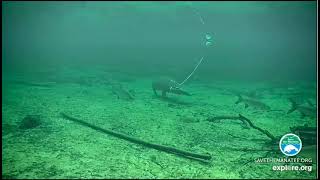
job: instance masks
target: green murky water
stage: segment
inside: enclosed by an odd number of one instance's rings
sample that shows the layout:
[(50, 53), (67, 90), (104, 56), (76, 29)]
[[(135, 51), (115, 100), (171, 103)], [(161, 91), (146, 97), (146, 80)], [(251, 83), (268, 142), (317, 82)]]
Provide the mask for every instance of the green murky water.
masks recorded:
[[(2, 13), (2, 52), (2, 166), (2, 178), (207, 178), (241, 179), (245, 178), (280, 179), (287, 178), (308, 179), (317, 177), (316, 140), (317, 117), (316, 2), (2, 2)], [(288, 133), (294, 133), (300, 137), (303, 147), (296, 156), (287, 156), (279, 150), (280, 137)], [(291, 158), (300, 162), (283, 162)], [(301, 168), (297, 170), (287, 170), (293, 166)]]

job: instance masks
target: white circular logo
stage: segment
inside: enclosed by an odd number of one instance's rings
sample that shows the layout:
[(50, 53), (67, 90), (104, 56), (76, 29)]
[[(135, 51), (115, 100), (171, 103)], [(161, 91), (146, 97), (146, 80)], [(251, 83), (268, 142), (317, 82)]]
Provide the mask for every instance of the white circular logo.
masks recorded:
[(291, 134), (287, 134), (282, 137), (279, 143), (279, 147), (282, 153), (286, 155), (287, 156), (293, 156), (297, 155), (300, 151), (302, 147), (302, 143), (301, 139), (297, 135), (290, 133)]

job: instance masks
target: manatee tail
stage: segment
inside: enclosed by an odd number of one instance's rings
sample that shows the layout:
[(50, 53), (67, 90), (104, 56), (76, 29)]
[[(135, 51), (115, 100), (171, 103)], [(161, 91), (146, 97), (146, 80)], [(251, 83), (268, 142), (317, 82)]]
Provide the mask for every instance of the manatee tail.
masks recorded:
[(243, 99), (241, 95), (239, 94), (237, 94), (238, 98), (238, 100), (234, 103), (237, 104), (243, 101)]
[(291, 103), (291, 108), (292, 109), (288, 110), (287, 114), (289, 114), (296, 110), (298, 106), (298, 104), (291, 98), (289, 98), (289, 100)]

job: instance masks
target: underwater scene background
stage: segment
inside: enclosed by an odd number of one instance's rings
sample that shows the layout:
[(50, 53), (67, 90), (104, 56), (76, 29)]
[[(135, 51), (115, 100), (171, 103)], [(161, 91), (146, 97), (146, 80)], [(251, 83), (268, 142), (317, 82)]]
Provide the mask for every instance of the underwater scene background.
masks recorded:
[[(229, 179), (258, 178), (291, 178), (304, 179), (317, 178), (317, 111), (316, 2), (183, 2), (2, 2), (2, 178), (187, 178), (225, 178)], [(302, 149), (294, 158), (313, 160), (306, 162), (276, 162), (258, 163), (259, 158), (291, 158), (280, 152), (279, 143), (281, 137), (288, 133), (293, 133), (299, 136), (302, 142)], [(273, 166), (295, 165), (301, 167), (311, 166), (313, 170), (294, 170), (276, 171)]]

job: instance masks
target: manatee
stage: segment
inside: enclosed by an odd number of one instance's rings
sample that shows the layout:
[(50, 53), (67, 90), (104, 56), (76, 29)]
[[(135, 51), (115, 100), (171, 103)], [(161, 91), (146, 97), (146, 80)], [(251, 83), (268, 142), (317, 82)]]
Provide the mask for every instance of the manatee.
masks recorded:
[(155, 94), (156, 95), (158, 96), (157, 91), (157, 90), (162, 92), (162, 97), (166, 97), (166, 93), (171, 93), (181, 95), (191, 96), (191, 94), (185, 91), (180, 88), (178, 83), (175, 81), (169, 78), (160, 78), (158, 79), (153, 81), (152, 83), (152, 87)]

